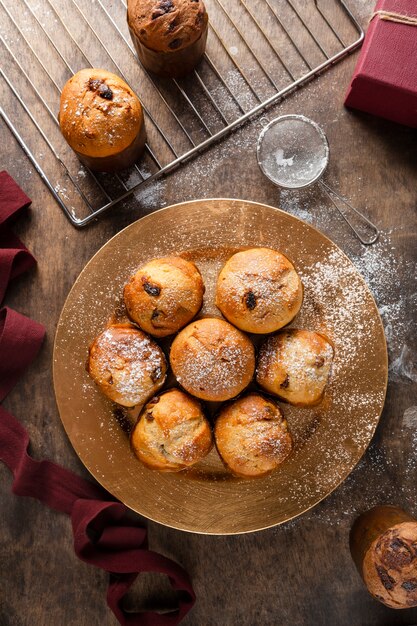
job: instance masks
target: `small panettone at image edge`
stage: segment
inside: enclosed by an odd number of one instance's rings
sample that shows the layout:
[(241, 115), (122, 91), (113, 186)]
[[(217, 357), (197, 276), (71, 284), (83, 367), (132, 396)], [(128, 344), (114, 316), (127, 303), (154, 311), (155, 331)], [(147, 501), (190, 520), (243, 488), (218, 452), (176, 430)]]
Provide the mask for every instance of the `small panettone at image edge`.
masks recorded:
[(208, 29), (208, 16), (203, 0), (127, 0), (127, 19), (131, 37), (136, 49), (138, 57), (145, 69), (160, 76), (180, 78), (191, 72), (201, 59), (205, 51)]

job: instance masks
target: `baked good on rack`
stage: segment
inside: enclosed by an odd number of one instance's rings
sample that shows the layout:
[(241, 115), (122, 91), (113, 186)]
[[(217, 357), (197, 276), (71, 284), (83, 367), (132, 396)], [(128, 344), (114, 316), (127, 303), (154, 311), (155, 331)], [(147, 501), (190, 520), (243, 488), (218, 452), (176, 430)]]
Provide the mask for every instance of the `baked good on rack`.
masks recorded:
[(124, 287), (124, 300), (129, 317), (148, 333), (158, 337), (162, 337), (175, 333), (191, 321), (201, 308), (203, 300), (204, 286), (200, 272), (192, 262), (185, 260), (180, 257), (165, 257), (151, 261), (137, 270)]
[(131, 324), (122, 323), (109, 326), (95, 338), (90, 347), (87, 365), (87, 371), (104, 394), (113, 401), (125, 407), (131, 407), (142, 404), (158, 391), (165, 381), (167, 365), (163, 351), (151, 338)]
[(198, 398), (209, 401), (222, 401), (227, 400), (235, 396), (245, 389), (252, 379), (255, 365), (255, 353), (253, 344), (247, 336), (224, 320), (213, 318), (206, 318), (194, 322), (189, 325), (178, 334), (171, 347), (170, 356), (170, 361), (173, 372), (181, 386), (187, 391)]
[(380, 505), (364, 513), (355, 521), (350, 534), (350, 546), (352, 557), (364, 582), (372, 596), (390, 608), (399, 609), (405, 609), (417, 606), (417, 520), (403, 510), (398, 507), (389, 505)]
[(130, 33), (140, 61), (146, 69), (161, 76), (170, 77), (181, 77), (192, 71), (204, 54), (206, 44), (208, 28), (208, 16), (202, 0), (127, 0), (127, 17)]
[(303, 296), (303, 290), (301, 281), (292, 263), (280, 252), (267, 248), (253, 248), (236, 253), (225, 264), (218, 277), (216, 295), (216, 304), (226, 319), (244, 331), (252, 333), (271, 333), (288, 324), (296, 315), (301, 307)]
[(212, 433), (209, 423), (204, 414), (201, 405), (198, 400), (177, 389), (172, 389), (151, 399), (142, 410), (137, 423), (131, 434), (131, 445), (136, 456), (149, 468), (164, 471), (178, 471), (195, 464), (207, 455), (212, 446)]
[(263, 389), (285, 400), (291, 404), (302, 406), (315, 405), (321, 400), (330, 375), (331, 367), (334, 355), (334, 349), (331, 343), (325, 336), (312, 331), (297, 329), (288, 329), (266, 339), (261, 346), (258, 358), (256, 380)]
[(112, 172), (128, 168), (136, 162), (145, 148), (146, 134), (142, 107), (138, 98), (125, 81), (113, 73), (100, 69), (88, 68), (78, 72), (65, 84), (61, 94), (59, 117), (61, 132), (82, 163), (94, 171)]
[(215, 438), (217, 449), (226, 466), (236, 475), (247, 477), (261, 476), (277, 468), (288, 456), (292, 449), (292, 439), (287, 424), (280, 409), (275, 402), (256, 393), (251, 393), (222, 407), (215, 424)]

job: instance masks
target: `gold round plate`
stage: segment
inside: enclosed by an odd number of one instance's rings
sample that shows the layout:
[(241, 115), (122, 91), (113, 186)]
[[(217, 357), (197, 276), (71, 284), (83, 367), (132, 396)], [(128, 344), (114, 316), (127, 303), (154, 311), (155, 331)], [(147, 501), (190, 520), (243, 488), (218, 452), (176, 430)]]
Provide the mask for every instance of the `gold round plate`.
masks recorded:
[[(209, 534), (234, 534), (261, 530), (287, 521), (310, 509), (334, 490), (350, 473), (365, 451), (374, 433), (384, 404), (387, 382), (387, 352), (383, 328), (374, 300), (363, 279), (343, 252), (331, 241), (313, 227), (278, 209), (249, 201), (224, 199), (185, 202), (160, 210), (135, 222), (116, 235), (98, 251), (78, 277), (65, 303), (57, 328), (54, 351), (54, 386), (61, 419), (74, 448), (82, 461), (97, 481), (128, 507), (152, 520), (180, 530)], [(146, 469), (131, 453), (128, 436), (115, 415), (114, 406), (98, 390), (85, 371), (88, 347), (113, 314), (124, 284), (137, 267), (153, 258), (182, 253), (198, 264), (206, 285), (205, 301), (201, 316), (220, 315), (213, 302), (217, 273), (234, 249), (265, 245), (281, 251), (293, 261), (304, 283), (304, 305), (291, 326), (323, 332), (334, 342), (336, 352), (332, 376), (323, 401), (317, 407), (301, 408), (281, 404), (294, 439), (294, 452), (278, 469), (266, 477), (248, 480), (234, 477), (224, 468), (215, 449), (200, 463), (190, 470), (177, 473), (162, 473)]]

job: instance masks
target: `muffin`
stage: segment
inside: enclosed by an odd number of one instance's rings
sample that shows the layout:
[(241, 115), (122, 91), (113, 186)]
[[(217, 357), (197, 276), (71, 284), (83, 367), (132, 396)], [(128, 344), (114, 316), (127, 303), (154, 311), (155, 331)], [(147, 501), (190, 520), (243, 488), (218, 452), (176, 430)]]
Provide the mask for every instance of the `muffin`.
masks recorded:
[(198, 398), (209, 401), (224, 401), (232, 398), (244, 390), (253, 378), (255, 363), (255, 353), (253, 344), (247, 336), (224, 320), (213, 318), (207, 318), (193, 322), (179, 333), (172, 344), (170, 354), (170, 361), (173, 372), (181, 386), (187, 391)]
[(352, 557), (368, 589), (372, 596), (387, 606), (394, 609), (405, 609), (417, 606), (417, 520), (398, 507), (382, 504), (364, 513), (355, 521), (350, 534), (350, 546)]
[(256, 393), (252, 393), (230, 403), (221, 409), (215, 425), (215, 438), (217, 449), (225, 465), (237, 476), (250, 477), (262, 476), (277, 468), (289, 455), (292, 449), (292, 439), (287, 424), (279, 407), (271, 400), (267, 399)]
[(269, 333), (274, 332), (291, 322), (298, 312), (301, 306), (303, 297), (303, 290), (301, 281), (292, 263), (280, 252), (267, 248), (255, 248), (236, 253), (228, 260), (219, 275), (216, 292), (216, 305), (227, 320), (242, 330), (252, 333)]
[(59, 121), (61, 132), (82, 163), (94, 171), (112, 172), (128, 168), (136, 162), (145, 148), (146, 134), (142, 107), (138, 98), (126, 83), (119, 77), (105, 70), (91, 68), (78, 71), (65, 85), (61, 94)]
[(140, 61), (146, 69), (160, 76), (169, 77), (181, 77), (191, 72), (198, 63), (203, 55), (205, 50), (208, 30), (208, 16), (202, 0), (127, 0), (127, 17), (130, 33)]
[(143, 409), (131, 436), (131, 445), (135, 454), (148, 468), (163, 471), (178, 471), (193, 465), (206, 456), (212, 447), (212, 435), (210, 425), (203, 412), (200, 404), (196, 399), (177, 389), (172, 389), (159, 396), (152, 398)]
[(256, 379), (259, 385), (265, 390), (292, 404), (300, 406), (309, 406), (317, 404), (321, 400), (330, 375), (331, 367), (334, 355), (334, 348), (327, 338), (315, 332), (297, 329), (288, 329), (266, 339), (261, 346), (258, 359)]
[(189, 323), (202, 307), (204, 288), (203, 281), (200, 273), (194, 264), (179, 257), (167, 257), (153, 260), (142, 267), (134, 274), (124, 288), (124, 300), (129, 317), (143, 329), (150, 334), (158, 337), (162, 337), (175, 333)]
[(115, 324), (110, 326), (93, 341), (89, 349), (89, 354), (86, 369), (103, 394), (115, 402), (126, 407), (131, 407), (142, 404), (158, 391), (165, 381), (167, 366), (165, 356), (157, 344), (147, 335), (130, 324)]

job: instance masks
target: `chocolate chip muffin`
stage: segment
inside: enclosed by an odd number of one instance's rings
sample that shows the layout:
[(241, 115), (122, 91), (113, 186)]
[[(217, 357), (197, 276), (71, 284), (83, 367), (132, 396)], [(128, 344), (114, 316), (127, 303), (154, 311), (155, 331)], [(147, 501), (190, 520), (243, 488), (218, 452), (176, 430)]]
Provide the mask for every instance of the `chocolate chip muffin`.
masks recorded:
[(159, 75), (167, 77), (181, 77), (192, 71), (204, 54), (206, 44), (208, 28), (208, 16), (202, 0), (128, 0), (127, 7), (127, 17), (130, 33), (140, 61), (147, 70)]
[(246, 335), (225, 321), (217, 318), (206, 318), (193, 322), (179, 333), (172, 344), (170, 354), (170, 361), (173, 372), (181, 386), (191, 394), (201, 399), (211, 401), (223, 401), (233, 398), (246, 388), (252, 379), (255, 365), (255, 353), (253, 344)]
[(226, 262), (218, 277), (216, 292), (216, 305), (227, 320), (242, 330), (252, 333), (271, 333), (281, 328), (291, 322), (298, 312), (302, 304), (303, 292), (301, 281), (293, 265), (288, 258), (279, 252), (268, 248), (255, 248), (242, 251), (235, 254)]
[(292, 404), (299, 406), (311, 406), (320, 402), (329, 379), (334, 353), (334, 348), (328, 339), (319, 333), (297, 329), (288, 329), (266, 339), (261, 346), (258, 359), (256, 379), (259, 385), (268, 392), (274, 394)]
[(175, 333), (191, 321), (201, 308), (203, 300), (204, 288), (203, 282), (200, 272), (194, 264), (179, 257), (167, 257), (159, 259), (154, 259), (139, 269), (131, 278), (124, 288), (124, 300), (129, 317), (144, 330), (153, 336), (162, 337)]
[(79, 71), (65, 84), (61, 94), (59, 121), (62, 134), (83, 164), (95, 171), (112, 172), (127, 168), (134, 164), (143, 152), (146, 141), (146, 134), (142, 107), (138, 98), (126, 83), (116, 75), (101, 69), (90, 68)]
[(143, 409), (131, 436), (131, 444), (134, 453), (148, 468), (163, 471), (178, 471), (193, 465), (205, 457), (212, 447), (212, 433), (209, 423), (204, 414), (201, 405), (196, 399), (177, 389), (172, 389), (151, 399)]
[(215, 425), (215, 438), (217, 449), (225, 465), (237, 476), (250, 477), (262, 476), (276, 469), (289, 455), (292, 449), (292, 439), (286, 422), (281, 411), (276, 403), (256, 393), (252, 393), (230, 403), (221, 409)]
[(352, 557), (365, 584), (372, 596), (387, 606), (394, 609), (405, 609), (417, 606), (417, 520), (398, 507), (387, 505), (380, 505), (362, 514), (355, 522), (350, 533), (350, 546)]
[(165, 356), (159, 346), (147, 335), (130, 324), (115, 324), (110, 326), (93, 341), (89, 349), (89, 354), (86, 369), (103, 394), (115, 402), (126, 407), (141, 405), (145, 402), (161, 388), (165, 380), (167, 367)]

